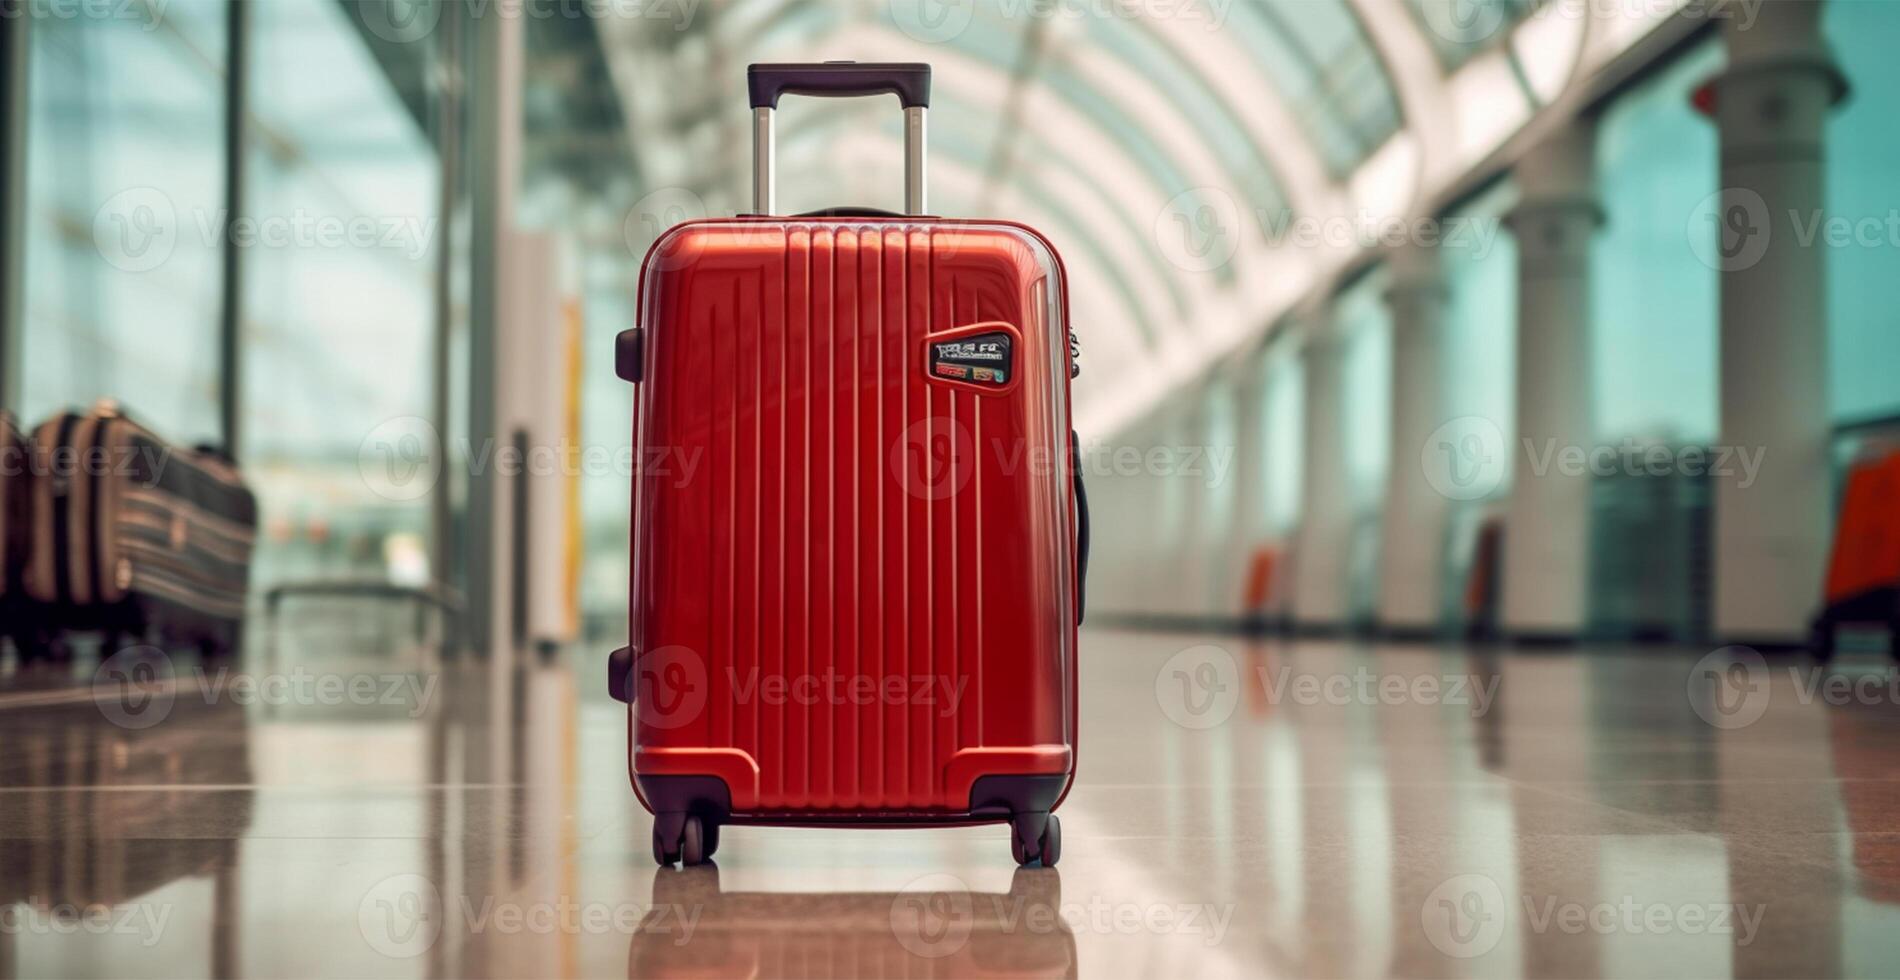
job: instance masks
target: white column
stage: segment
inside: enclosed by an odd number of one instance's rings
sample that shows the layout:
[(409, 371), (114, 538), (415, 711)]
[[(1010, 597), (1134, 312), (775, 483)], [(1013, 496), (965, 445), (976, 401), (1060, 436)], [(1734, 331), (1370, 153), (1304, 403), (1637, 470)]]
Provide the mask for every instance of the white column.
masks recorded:
[(1594, 126), (1580, 119), (1554, 132), (1524, 155), (1513, 170), (1521, 200), (1508, 219), (1520, 249), (1516, 391), (1517, 443), (1509, 447), (1514, 474), (1505, 527), (1502, 611), (1502, 631), (1521, 638), (1575, 638), (1584, 623), (1591, 487), (1587, 473), (1550, 466), (1536, 473), (1532, 462), (1570, 447), (1587, 448), (1592, 441), (1590, 317), (1590, 242), (1603, 217), (1594, 186)]
[(1302, 353), (1304, 376), (1304, 425), (1301, 518), (1294, 558), (1294, 584), (1291, 615), (1296, 626), (1330, 628), (1344, 625), (1347, 612), (1347, 558), (1350, 542), (1350, 517), (1343, 438), (1342, 349), (1328, 315), (1310, 318), (1310, 329)]
[(1266, 434), (1264, 424), (1264, 357), (1256, 352), (1248, 354), (1233, 377), (1232, 390), (1234, 416), (1232, 456), (1226, 479), (1232, 481), (1232, 492), (1228, 504), (1227, 537), (1220, 551), (1218, 614), (1234, 618), (1246, 612), (1243, 599), (1254, 552), (1263, 544), (1265, 533)]
[(1381, 532), (1379, 618), (1381, 629), (1405, 633), (1432, 632), (1439, 626), (1442, 545), (1449, 500), (1428, 481), (1421, 455), (1433, 433), (1447, 421), (1443, 385), (1442, 328), (1446, 295), (1436, 248), (1412, 244), (1395, 252), (1391, 261), (1392, 281), (1385, 296), (1392, 314), (1393, 376), (1390, 464)]
[(1825, 206), (1825, 122), (1830, 106), (1844, 94), (1844, 82), (1820, 34), (1821, 3), (1768, 3), (1750, 31), (1728, 24), (1729, 67), (1713, 84), (1721, 150), (1721, 198), (1714, 216), (1720, 248), (1709, 252), (1720, 271), (1720, 443), (1762, 456), (1759, 474), (1747, 488), (1730, 478), (1715, 484), (1715, 633), (1722, 638), (1760, 642), (1799, 642), (1819, 602), (1829, 536), (1826, 250), (1823, 240), (1801, 241), (1800, 234)]

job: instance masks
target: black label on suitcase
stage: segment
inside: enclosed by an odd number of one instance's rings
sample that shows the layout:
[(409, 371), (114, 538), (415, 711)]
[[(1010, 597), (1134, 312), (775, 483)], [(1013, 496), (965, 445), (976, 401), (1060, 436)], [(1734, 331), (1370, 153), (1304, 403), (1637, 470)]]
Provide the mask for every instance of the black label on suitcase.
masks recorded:
[(954, 340), (931, 343), (929, 371), (935, 377), (978, 384), (1002, 386), (1007, 384), (1013, 372), (1013, 342), (1010, 334), (1003, 330), (961, 337)]

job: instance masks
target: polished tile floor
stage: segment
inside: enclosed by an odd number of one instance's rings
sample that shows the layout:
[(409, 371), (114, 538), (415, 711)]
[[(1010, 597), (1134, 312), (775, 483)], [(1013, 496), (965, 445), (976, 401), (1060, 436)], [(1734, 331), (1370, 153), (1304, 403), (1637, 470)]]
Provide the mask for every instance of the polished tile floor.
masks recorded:
[(1060, 869), (1014, 869), (1001, 828), (888, 832), (736, 828), (727, 832), (715, 867), (656, 871), (648, 855), (648, 820), (627, 787), (625, 710), (604, 696), (599, 660), (525, 667), (295, 659), (270, 675), (119, 659), (62, 670), (0, 668), (0, 976), (694, 976), (1900, 976), (1900, 689), (1882, 660), (1850, 658), (1829, 671), (1734, 651), (1602, 649), (1557, 653), (1090, 631), (1084, 641), (1081, 779), (1064, 807), (1065, 849)]

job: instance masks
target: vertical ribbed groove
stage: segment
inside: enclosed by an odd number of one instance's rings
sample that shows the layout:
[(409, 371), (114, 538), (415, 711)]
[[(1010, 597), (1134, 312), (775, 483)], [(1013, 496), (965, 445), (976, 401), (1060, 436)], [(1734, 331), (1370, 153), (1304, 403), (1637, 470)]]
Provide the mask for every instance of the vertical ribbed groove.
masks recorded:
[[(756, 307), (759, 313), (758, 322), (750, 324), (741, 321), (741, 328), (753, 332), (754, 372), (753, 406), (754, 432), (754, 458), (750, 477), (753, 506), (753, 546), (750, 553), (753, 569), (753, 604), (751, 608), (751, 667), (762, 669), (764, 664), (763, 651), (765, 641), (763, 580), (764, 510), (763, 476), (765, 383), (764, 362), (765, 332), (764, 313), (765, 288), (762, 276), (755, 284), (758, 292)], [(751, 697), (751, 750), (756, 760), (763, 753), (759, 744), (763, 741), (763, 713), (761, 698)]]
[[(864, 252), (855, 236), (851, 236), (851, 390), (851, 592), (864, 595), (864, 409), (864, 303), (859, 301), (864, 272)], [(851, 677), (864, 673), (864, 611), (854, 607), (851, 613)], [(851, 766), (851, 791), (840, 799), (844, 805), (862, 805), (864, 788), (864, 767), (860, 764)], [(851, 730), (846, 736), (853, 749), (863, 753), (863, 715), (854, 704), (851, 708)]]
[[(802, 399), (803, 445), (799, 469), (803, 482), (801, 497), (803, 548), (799, 563), (805, 571), (800, 576), (802, 587), (803, 631), (799, 679), (812, 675), (812, 642), (813, 616), (811, 563), (815, 552), (812, 539), (811, 502), (813, 465), (812, 398), (810, 381), (816, 377), (812, 369), (812, 360), (819, 326), (814, 315), (816, 306), (812, 292), (812, 272), (817, 256), (817, 242), (814, 234), (808, 240), (808, 249), (804, 257), (804, 289), (807, 329), (804, 336), (804, 365), (801, 388), (806, 393)], [(813, 705), (803, 703), (800, 712), (803, 729), (803, 784), (797, 795), (809, 801), (816, 783), (813, 773), (816, 754), (812, 728)]]
[[(736, 538), (736, 524), (730, 517), (736, 506), (736, 460), (730, 456), (721, 461), (716, 442), (708, 456), (712, 471), (709, 475), (709, 484), (717, 494), (724, 476), (727, 514), (724, 582), (715, 571), (714, 614), (723, 623), (717, 638), (718, 649), (713, 665), (714, 671), (735, 666), (736, 628), (734, 577)], [(706, 383), (715, 390), (723, 389), (728, 396), (723, 418), (727, 447), (736, 447), (737, 425), (737, 386), (724, 383), (724, 376), (731, 372), (730, 362), (723, 371), (719, 352), (724, 349), (728, 362), (735, 361), (735, 337), (722, 338), (719, 331), (713, 330), (714, 354), (712, 372)], [(725, 745), (735, 745), (735, 706), (709, 697), (708, 704), (717, 704), (725, 723)], [(739, 288), (736, 278), (731, 285), (730, 304), (737, 319)], [(713, 683), (720, 683), (723, 678), (715, 673)], [(726, 473), (718, 472), (723, 462)], [(708, 732), (715, 731), (709, 722)], [(736, 453), (736, 448), (729, 448), (729, 452)]]
[[(824, 637), (827, 663), (835, 667), (839, 658), (838, 628), (837, 535), (836, 487), (839, 472), (836, 449), (838, 435), (836, 413), (838, 338), (837, 282), (841, 248), (838, 236), (832, 235), (831, 258), (825, 285), (828, 298), (825, 329), (826, 395), (826, 469), (825, 534), (828, 538), (825, 595), (830, 610), (826, 620), (828, 628)], [(824, 784), (829, 800), (836, 801), (838, 783), (836, 770), (837, 720), (843, 706), (833, 705), (826, 715), (826, 738), (823, 756), (826, 774)]]
[[(888, 444), (885, 424), (884, 339), (887, 335), (884, 271), (888, 237), (880, 230), (878, 259), (875, 270), (876, 287), (872, 294), (876, 299), (875, 362), (877, 366), (876, 408), (877, 434), (874, 452), (882, 453)], [(878, 617), (878, 627), (875, 642), (878, 677), (885, 671), (889, 637), (887, 615), (889, 607), (888, 578), (883, 572), (886, 567), (885, 540), (886, 517), (885, 502), (887, 479), (877, 479), (877, 561), (874, 571)], [(885, 714), (880, 704), (871, 711), (876, 720), (876, 765), (872, 778), (864, 789), (873, 805), (882, 802), (889, 740), (885, 731)]]
[[(923, 633), (930, 640), (923, 647), (923, 676), (936, 676), (937, 665), (937, 602), (928, 602), (937, 598), (937, 503), (934, 491), (923, 500), (923, 594), (930, 599), (923, 603)], [(924, 785), (910, 787), (910, 797), (914, 802), (924, 794), (920, 790), (936, 790), (937, 728), (922, 703), (912, 703), (903, 724), (916, 724), (922, 735), (923, 753), (912, 755), (912, 760), (922, 760), (928, 765), (912, 765), (912, 773), (922, 770), (932, 774)], [(921, 335), (931, 333), (931, 267), (929, 263), (929, 249), (923, 249), (923, 321), (917, 328)], [(923, 395), (923, 418), (937, 419), (937, 392), (919, 379), (914, 382)], [(904, 232), (904, 269), (914, 268), (914, 259), (910, 253), (910, 231)], [(910, 682), (910, 671), (904, 672), (904, 686), (914, 693), (917, 685)], [(916, 371), (904, 364), (904, 378), (916, 378)], [(956, 452), (951, 452), (952, 466), (956, 465)], [(904, 298), (910, 298), (910, 291), (904, 288)], [(910, 344), (904, 344), (904, 351), (910, 351)], [(938, 422), (928, 422), (932, 430)], [(906, 306), (905, 311), (914, 310), (914, 306)], [(949, 477), (957, 478), (953, 470)]]
[[(910, 377), (902, 370), (901, 349), (910, 341), (910, 252), (907, 232), (899, 232), (899, 242), (897, 294), (899, 298), (898, 325), (903, 342), (900, 346), (898, 398), (900, 410), (898, 431), (908, 438), (910, 430)], [(902, 658), (900, 676), (909, 676), (911, 669), (912, 610), (910, 600), (910, 581), (914, 566), (911, 560), (911, 502), (913, 498), (900, 501), (901, 575), (899, 582), (902, 635), (898, 645)], [(886, 789), (899, 800), (908, 789), (907, 775), (911, 758), (911, 745), (908, 714), (899, 703), (897, 720), (898, 786)]]
[[(790, 535), (785, 525), (787, 510), (787, 416), (789, 412), (787, 363), (790, 357), (789, 330), (782, 335), (777, 359), (778, 375), (774, 396), (778, 429), (774, 445), (778, 454), (778, 494), (775, 512), (777, 535), (777, 574), (776, 629), (768, 641), (776, 653), (775, 677), (788, 678), (788, 645), (786, 641), (788, 545)], [(777, 737), (770, 750), (778, 757), (773, 764), (765, 767), (775, 778), (774, 795), (782, 795), (786, 784), (786, 709), (776, 709)], [(785, 248), (781, 251), (782, 263), (780, 285), (781, 312), (779, 323), (783, 328), (791, 323), (791, 237), (788, 232)]]
[[(974, 649), (973, 653), (975, 698), (976, 747), (985, 745), (984, 729), (983, 679), (985, 622), (983, 607), (983, 545), (984, 541), (983, 516), (985, 503), (983, 493), (983, 466), (979, 465), (975, 469), (972, 482), (974, 498), (973, 557)], [(983, 400), (972, 398), (973, 440), (978, 448), (978, 458), (982, 458), (984, 442), (982, 430)]]

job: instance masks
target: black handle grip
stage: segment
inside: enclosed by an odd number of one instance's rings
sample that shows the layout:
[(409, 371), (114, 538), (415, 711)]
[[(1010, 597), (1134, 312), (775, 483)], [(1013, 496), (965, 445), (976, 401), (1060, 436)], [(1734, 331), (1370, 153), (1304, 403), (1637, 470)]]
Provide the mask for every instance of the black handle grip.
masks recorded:
[(751, 65), (747, 71), (751, 106), (777, 108), (780, 97), (785, 94), (827, 97), (844, 97), (896, 94), (904, 108), (929, 107), (931, 67), (922, 63), (879, 63), (830, 62), (826, 63), (768, 63)]

